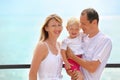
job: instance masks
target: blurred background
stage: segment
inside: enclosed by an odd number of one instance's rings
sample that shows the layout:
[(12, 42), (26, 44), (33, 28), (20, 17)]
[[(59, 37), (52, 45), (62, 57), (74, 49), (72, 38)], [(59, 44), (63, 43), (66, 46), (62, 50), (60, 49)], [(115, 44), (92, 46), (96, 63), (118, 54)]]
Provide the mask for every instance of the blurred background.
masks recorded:
[[(61, 34), (59, 38), (59, 42), (60, 41), (67, 36), (67, 33), (65, 28), (66, 24), (66, 21), (71, 17), (75, 17), (79, 18), (81, 11), (86, 8), (93, 8), (97, 10), (99, 14), (100, 19), (99, 24), (100, 30), (106, 34), (111, 38), (113, 43), (113, 47), (108, 63), (120, 63), (120, 57), (119, 50), (120, 42), (119, 44), (120, 38), (119, 36), (120, 32), (120, 10), (118, 9), (120, 6), (120, 1), (118, 0), (69, 0), (42, 0), (0, 0), (0, 65), (15, 64), (30, 64), (32, 59), (34, 49), (39, 39), (40, 35), (40, 29), (44, 21), (47, 16), (53, 13), (55, 13), (59, 15), (63, 18), (63, 25), (64, 29)], [(29, 68), (27, 69), (0, 69), (0, 80), (27, 80), (28, 76)], [(101, 80), (119, 80), (120, 73), (120, 69), (118, 68), (105, 68), (104, 72), (103, 72)], [(67, 75), (64, 68), (62, 72), (63, 76), (63, 80), (66, 80), (71, 79)]]

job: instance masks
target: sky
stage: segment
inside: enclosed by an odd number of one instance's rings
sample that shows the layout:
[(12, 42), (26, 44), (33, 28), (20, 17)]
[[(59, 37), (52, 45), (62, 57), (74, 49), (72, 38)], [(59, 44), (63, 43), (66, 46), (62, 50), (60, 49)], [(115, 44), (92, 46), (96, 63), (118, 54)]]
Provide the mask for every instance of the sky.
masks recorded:
[(51, 13), (56, 12), (60, 14), (65, 16), (72, 15), (79, 15), (81, 10), (85, 8), (92, 7), (99, 11), (101, 15), (118, 15), (120, 14), (120, 10), (117, 9), (120, 7), (120, 1), (118, 0), (70, 0), (72, 1), (68, 0), (48, 0), (50, 1), (46, 0), (0, 0), (0, 15), (29, 15), (27, 14), (32, 15), (47, 15)]
[(120, 10), (118, 9), (120, 6), (120, 1), (118, 0), (48, 0), (50, 1), (46, 0), (0, 0), (0, 16), (12, 16), (10, 17), (15, 16), (13, 17), (18, 16), (31, 16), (36, 17), (38, 17), (34, 19), (41, 21), (42, 21), (46, 18), (45, 17), (53, 13), (55, 13), (59, 15), (65, 19), (68, 19), (71, 15), (71, 17), (75, 16), (79, 17), (80, 15), (80, 13), (83, 9), (91, 7), (92, 8), (96, 9), (98, 11), (99, 15), (105, 18), (105, 17), (108, 18), (113, 18), (113, 16), (116, 17), (120, 17)]

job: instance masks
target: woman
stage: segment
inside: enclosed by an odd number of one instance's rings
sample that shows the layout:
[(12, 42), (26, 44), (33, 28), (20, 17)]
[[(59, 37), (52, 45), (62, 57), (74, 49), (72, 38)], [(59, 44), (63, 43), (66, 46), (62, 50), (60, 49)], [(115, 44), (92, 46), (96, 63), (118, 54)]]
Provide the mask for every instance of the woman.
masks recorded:
[(35, 49), (33, 58), (30, 69), (29, 76), (29, 80), (37, 80), (38, 77), (41, 80), (61, 80), (62, 78), (61, 72), (62, 70), (62, 59), (60, 53), (60, 45), (57, 41), (58, 38), (63, 28), (62, 27), (62, 20), (58, 15), (54, 14), (52, 14), (47, 17), (45, 22), (42, 27), (41, 31), (41, 35), (40, 40), (37, 45)]

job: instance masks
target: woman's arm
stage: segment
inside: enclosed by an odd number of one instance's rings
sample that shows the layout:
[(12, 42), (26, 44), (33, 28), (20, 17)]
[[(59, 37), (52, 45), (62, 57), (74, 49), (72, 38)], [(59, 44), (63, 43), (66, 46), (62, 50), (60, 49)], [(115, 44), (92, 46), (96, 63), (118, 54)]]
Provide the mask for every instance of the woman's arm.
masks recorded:
[(48, 52), (46, 45), (42, 42), (39, 42), (36, 47), (34, 53), (32, 61), (30, 68), (29, 76), (29, 80), (37, 80), (37, 74), (40, 64), (42, 61), (46, 56)]

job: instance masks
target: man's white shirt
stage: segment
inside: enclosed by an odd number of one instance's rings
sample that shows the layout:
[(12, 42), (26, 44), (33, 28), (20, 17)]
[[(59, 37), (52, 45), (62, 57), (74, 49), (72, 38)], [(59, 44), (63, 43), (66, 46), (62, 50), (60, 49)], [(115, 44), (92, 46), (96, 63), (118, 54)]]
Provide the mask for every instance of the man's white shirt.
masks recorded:
[(83, 47), (85, 51), (85, 54), (83, 54), (83, 59), (90, 61), (95, 61), (99, 60), (101, 63), (100, 65), (94, 73), (91, 73), (87, 71), (87, 70), (82, 67), (82, 71), (84, 76), (84, 80), (100, 80), (100, 78), (105, 66), (110, 55), (111, 50), (112, 46), (112, 43), (109, 37), (108, 37), (104, 34), (100, 32), (97, 34), (97, 35), (91, 38), (88, 38), (88, 36), (84, 36), (83, 39)]

